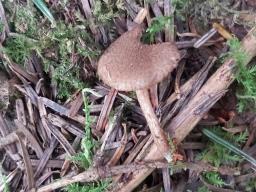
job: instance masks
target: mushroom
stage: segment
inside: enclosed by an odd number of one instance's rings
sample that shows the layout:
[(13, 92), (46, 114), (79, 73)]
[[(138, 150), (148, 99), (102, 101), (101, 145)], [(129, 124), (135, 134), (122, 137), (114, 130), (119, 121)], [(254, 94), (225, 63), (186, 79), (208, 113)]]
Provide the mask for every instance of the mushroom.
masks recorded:
[(98, 65), (98, 74), (101, 80), (111, 87), (121, 91), (136, 91), (137, 98), (146, 119), (155, 143), (158, 145), (160, 151), (166, 159), (170, 162), (171, 158), (168, 141), (163, 129), (161, 129), (160, 124), (153, 110), (149, 95), (148, 88), (162, 81), (177, 65), (180, 58), (180, 55), (175, 43), (168, 42), (150, 45), (143, 44), (140, 40), (142, 34), (143, 28), (141, 25), (137, 25), (131, 30), (122, 35), (108, 47), (99, 60)]

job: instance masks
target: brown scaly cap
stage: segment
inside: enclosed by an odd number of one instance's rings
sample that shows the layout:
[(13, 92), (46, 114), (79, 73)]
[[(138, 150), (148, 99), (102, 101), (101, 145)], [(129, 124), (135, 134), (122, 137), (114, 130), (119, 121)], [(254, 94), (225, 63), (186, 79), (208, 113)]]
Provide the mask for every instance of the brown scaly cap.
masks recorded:
[(158, 83), (164, 79), (177, 65), (180, 58), (179, 51), (174, 43), (168, 42), (158, 44), (150, 45), (142, 44), (140, 40), (143, 30), (141, 26), (136, 26), (136, 27), (120, 36), (117, 40), (113, 42), (100, 58), (98, 64), (98, 74), (101, 79), (107, 84), (112, 87), (118, 90), (125, 91), (131, 91), (148, 88), (153, 85)]

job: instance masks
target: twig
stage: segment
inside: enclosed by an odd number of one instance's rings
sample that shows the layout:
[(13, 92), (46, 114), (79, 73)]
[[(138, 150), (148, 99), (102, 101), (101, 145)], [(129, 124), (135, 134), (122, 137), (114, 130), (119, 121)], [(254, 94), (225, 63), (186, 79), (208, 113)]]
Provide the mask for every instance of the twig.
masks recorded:
[(74, 176), (70, 177), (63, 178), (48, 185), (42, 187), (37, 190), (37, 192), (42, 192), (51, 191), (68, 185), (73, 183), (80, 182), (90, 182), (109, 177), (123, 173), (131, 172), (132, 171), (146, 168), (150, 167), (157, 168), (162, 168), (170, 166), (166, 163), (160, 162), (151, 162), (149, 163), (143, 163), (136, 164), (122, 165), (111, 167), (107, 166), (95, 168), (91, 168), (86, 171)]
[(75, 126), (74, 124), (70, 123), (64, 119), (57, 115), (50, 113), (49, 113), (47, 118), (50, 122), (53, 125), (60, 128), (64, 129), (69, 132), (81, 138), (83, 138), (85, 134), (83, 130)]
[(217, 168), (206, 163), (201, 162), (195, 163), (185, 163), (174, 165), (170, 165), (170, 164), (159, 161), (156, 161), (152, 162), (143, 162), (135, 163), (124, 165), (112, 166), (114, 167), (106, 166), (96, 167), (90, 168), (87, 170), (77, 175), (69, 177), (63, 178), (48, 185), (42, 187), (37, 190), (37, 192), (45, 192), (50, 190), (54, 190), (68, 185), (73, 183), (80, 182), (91, 182), (110, 177), (124, 173), (128, 173), (131, 172), (138, 170), (142, 170), (152, 168), (170, 168), (176, 172), (181, 170), (188, 169), (193, 170), (199, 173), (206, 171), (219, 171), (221, 174), (226, 175), (233, 175), (237, 174), (237, 170), (223, 167)]
[(212, 37), (217, 33), (217, 30), (214, 28), (212, 28), (212, 29), (208, 31), (208, 32), (195, 42), (194, 47), (195, 48), (199, 48), (201, 46)]
[[(173, 135), (180, 143), (186, 136), (200, 120), (203, 116), (205, 112), (209, 110), (217, 101), (214, 97), (218, 97), (218, 95), (223, 93), (227, 90), (230, 85), (234, 80), (234, 76), (233, 72), (235, 65), (234, 59), (227, 59), (224, 63), (210, 78), (195, 96), (191, 100), (187, 105), (173, 120), (167, 129), (169, 133), (174, 133)], [(256, 27), (248, 33), (248, 34), (243, 40), (241, 45), (243, 49), (247, 55), (247, 59), (245, 64), (248, 64), (251, 59), (256, 55), (256, 36), (255, 38)], [(204, 107), (201, 103), (206, 103), (205, 108), (198, 114), (199, 106)]]
[[(178, 48), (178, 49), (191, 48), (192, 48), (194, 44), (196, 41), (195, 39), (191, 39), (193, 40), (181, 41), (176, 42), (176, 44)], [(217, 40), (209, 40), (202, 45), (203, 46), (210, 46), (220, 42), (223, 42), (224, 40), (224, 38), (220, 37), (222, 38), (218, 38)]]

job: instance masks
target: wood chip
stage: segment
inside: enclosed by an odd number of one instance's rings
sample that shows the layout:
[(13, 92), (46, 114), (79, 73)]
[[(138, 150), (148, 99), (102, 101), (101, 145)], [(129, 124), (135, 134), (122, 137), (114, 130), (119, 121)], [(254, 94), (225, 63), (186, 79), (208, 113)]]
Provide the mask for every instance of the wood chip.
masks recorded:
[(52, 155), (52, 154), (54, 150), (57, 146), (58, 143), (56, 139), (52, 139), (50, 145), (43, 153), (40, 158), (39, 164), (37, 166), (34, 176), (36, 178), (40, 177), (39, 176), (43, 171), (46, 166), (47, 163)]
[(23, 159), (25, 165), (27, 184), (29, 190), (32, 190), (35, 186), (34, 174), (33, 171), (29, 155), (25, 145), (24, 144), (22, 140), (20, 135), (18, 134), (17, 133), (18, 138), (21, 148)]
[(115, 89), (111, 89), (107, 96), (106, 96), (103, 107), (102, 108), (98, 121), (96, 126), (96, 130), (102, 131), (104, 130), (108, 120), (108, 117), (112, 108), (114, 101), (116, 97), (118, 91)]
[(31, 146), (34, 150), (38, 158), (41, 158), (43, 154), (43, 151), (38, 141), (37, 140), (30, 132), (23, 124), (23, 123), (18, 120), (14, 120), (15, 124), (18, 129), (18, 131), (24, 135), (28, 140), (30, 142)]
[(125, 147), (127, 143), (127, 131), (125, 125), (124, 127), (124, 134), (121, 141), (121, 146), (116, 150), (114, 154), (110, 160), (107, 164), (107, 165), (111, 166), (116, 165), (120, 158), (123, 153), (124, 153)]
[(57, 128), (50, 124), (51, 123), (47, 120), (46, 119), (46, 123), (52, 133), (55, 137), (60, 143), (63, 147), (69, 156), (72, 156), (76, 154), (76, 153), (73, 148), (72, 146), (63, 135)]

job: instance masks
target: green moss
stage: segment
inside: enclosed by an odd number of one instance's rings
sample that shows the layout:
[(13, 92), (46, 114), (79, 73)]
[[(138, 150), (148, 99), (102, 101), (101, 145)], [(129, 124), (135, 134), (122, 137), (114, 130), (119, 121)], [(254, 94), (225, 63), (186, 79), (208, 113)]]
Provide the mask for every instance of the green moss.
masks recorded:
[(3, 51), (16, 63), (21, 65), (24, 66), (24, 64), (31, 55), (32, 51), (40, 49), (37, 45), (24, 36), (19, 36), (15, 37), (9, 37), (6, 41), (4, 45)]
[(105, 1), (99, 0), (95, 0), (94, 2), (93, 15), (94, 15), (96, 20), (95, 20), (97, 25), (105, 25), (111, 23), (111, 21), (120, 14), (121, 10), (124, 9), (123, 2), (122, 0), (112, 1), (114, 0)]
[[(31, 55), (32, 51), (36, 51), (37, 54), (42, 58), (46, 71), (48, 70), (50, 65), (54, 67), (53, 80), (57, 83), (58, 91), (58, 98), (63, 99), (69, 97), (75, 90), (84, 88), (86, 85), (80, 79), (80, 69), (75, 65), (71, 68), (72, 62), (72, 54), (77, 54), (78, 58), (91, 59), (95, 59), (100, 53), (100, 48), (94, 43), (93, 39), (83, 28), (75, 27), (59, 22), (56, 27), (44, 33), (38, 29), (38, 32), (37, 36), (41, 35), (40, 41), (35, 41), (31, 39), (24, 35), (19, 35), (16, 37), (11, 37), (6, 40), (3, 51), (15, 62), (23, 66), (24, 64)], [(51, 57), (47, 57), (45, 53), (49, 52), (55, 56)]]
[[(57, 56), (58, 62), (51, 61), (51, 63), (55, 67), (53, 77), (56, 82), (58, 86), (58, 98), (64, 98), (69, 97), (71, 93), (75, 90), (83, 88), (87, 86), (80, 80), (80, 69), (74, 63), (72, 54), (78, 54), (76, 55), (85, 59), (93, 59), (100, 55), (100, 48), (93, 42), (93, 38), (87, 33), (85, 29), (77, 27), (73, 27), (72, 25), (66, 25), (60, 21), (56, 27), (50, 31), (44, 41), (44, 46), (45, 51), (49, 47), (56, 47), (55, 51), (57, 52)], [(71, 65), (75, 65), (72, 68)]]
[(248, 67), (247, 68), (245, 64), (247, 63), (248, 57), (245, 52), (242, 48), (240, 43), (238, 39), (234, 38), (230, 40), (229, 39), (228, 44), (231, 50), (228, 52), (228, 56), (234, 59), (236, 63), (236, 67), (235, 78), (238, 83), (237, 93), (238, 101), (238, 111), (241, 112), (247, 109), (255, 110), (256, 104), (256, 88), (255, 84), (256, 80), (256, 67), (255, 65)]
[(17, 6), (16, 7), (16, 11), (13, 22), (14, 22), (15, 30), (18, 33), (26, 34), (29, 37), (34, 37), (36, 34), (37, 36), (37, 31), (38, 25), (37, 16), (36, 16), (34, 7), (30, 6), (23, 6), (19, 5)]
[(171, 17), (169, 16), (160, 16), (152, 19), (152, 21), (151, 25), (147, 28), (146, 32), (143, 36), (142, 38), (144, 42), (151, 43), (153, 43), (155, 38), (155, 36), (157, 33), (163, 31), (166, 26), (167, 25), (171, 26), (172, 25), (171, 21)]
[(65, 191), (70, 192), (104, 192), (106, 190), (109, 185), (109, 181), (105, 180), (107, 181), (101, 181), (97, 183), (92, 183), (84, 185), (81, 185), (77, 183), (73, 184), (70, 185), (65, 188)]
[(48, 72), (50, 65), (53, 69), (52, 79), (57, 85), (58, 99), (66, 99), (76, 90), (86, 87), (85, 83), (81, 80), (81, 76), (84, 73), (82, 69), (86, 63), (96, 59), (101, 54), (101, 47), (95, 43), (94, 39), (91, 34), (87, 32), (87, 26), (78, 23), (72, 24), (67, 24), (59, 20), (54, 28), (50, 28), (49, 23), (39, 23), (41, 14), (31, 3), (25, 5), (21, 4), (15, 4), (17, 5), (7, 3), (7, 11), (8, 21), (14, 25), (12, 25), (16, 33), (14, 36), (10, 37), (5, 41), (3, 50), (14, 62), (23, 66), (31, 56), (32, 51), (36, 52), (43, 62), (45, 71)]
[(225, 185), (225, 183), (221, 177), (220, 177), (219, 173), (215, 172), (207, 172), (203, 174), (203, 176), (209, 184), (219, 187), (223, 187), (221, 186)]

